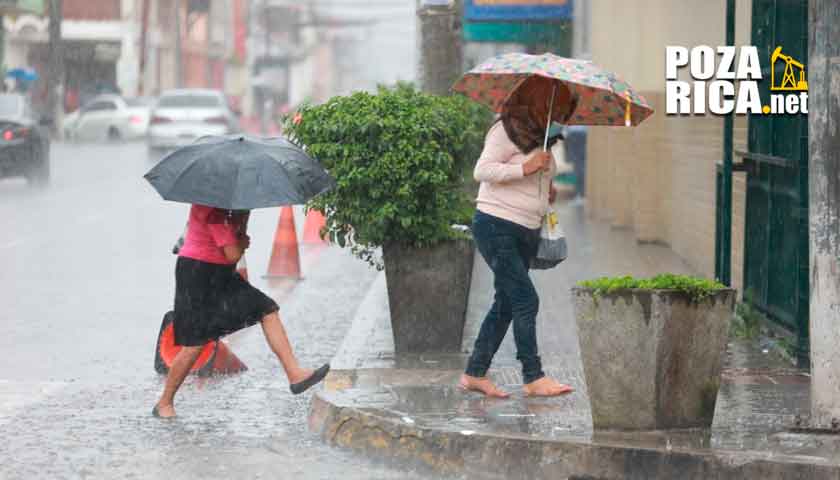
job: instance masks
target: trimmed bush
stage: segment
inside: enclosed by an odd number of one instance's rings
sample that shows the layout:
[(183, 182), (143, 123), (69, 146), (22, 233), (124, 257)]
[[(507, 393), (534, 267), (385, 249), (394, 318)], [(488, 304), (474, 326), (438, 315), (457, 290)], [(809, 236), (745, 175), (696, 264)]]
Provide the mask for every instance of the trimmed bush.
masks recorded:
[(703, 278), (671, 274), (661, 274), (648, 279), (638, 279), (631, 276), (611, 277), (606, 277), (578, 282), (579, 287), (591, 290), (596, 296), (613, 293), (624, 290), (671, 290), (685, 293), (695, 301), (700, 301), (709, 297), (716, 292), (727, 287), (719, 282)]
[(472, 168), (481, 150), (491, 116), (486, 109), (460, 96), (435, 96), (419, 92), (406, 83), (392, 88), (381, 87), (376, 93), (359, 92), (343, 97), (335, 97), (321, 105), (303, 107), (286, 121), (285, 132), (323, 165), (337, 181), (336, 188), (316, 198), (307, 206), (324, 212), (326, 219), (326, 235), (342, 247), (350, 246), (357, 256), (380, 268), (382, 264), (374, 257), (375, 249), (391, 241), (418, 247), (429, 246), (464, 234), (452, 228), (452, 224), (468, 224), (474, 209), (471, 196)]

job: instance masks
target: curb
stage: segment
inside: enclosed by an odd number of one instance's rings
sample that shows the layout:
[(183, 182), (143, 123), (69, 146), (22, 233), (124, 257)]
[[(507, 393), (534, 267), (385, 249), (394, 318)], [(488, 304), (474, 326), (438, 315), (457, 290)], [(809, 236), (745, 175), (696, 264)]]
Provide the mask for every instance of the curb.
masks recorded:
[(607, 441), (547, 440), (521, 435), (506, 436), (471, 432), (425, 428), (384, 410), (341, 404), (339, 391), (352, 387), (356, 378), (356, 371), (334, 371), (324, 389), (313, 396), (309, 417), (309, 427), (327, 443), (385, 460), (411, 464), (430, 469), (443, 475), (466, 475), (470, 478), (509, 479), (571, 479), (575, 480), (664, 479), (698, 480), (759, 478), (763, 480), (812, 479), (840, 480), (840, 465), (827, 463), (816, 457), (771, 455), (745, 451), (640, 448)]

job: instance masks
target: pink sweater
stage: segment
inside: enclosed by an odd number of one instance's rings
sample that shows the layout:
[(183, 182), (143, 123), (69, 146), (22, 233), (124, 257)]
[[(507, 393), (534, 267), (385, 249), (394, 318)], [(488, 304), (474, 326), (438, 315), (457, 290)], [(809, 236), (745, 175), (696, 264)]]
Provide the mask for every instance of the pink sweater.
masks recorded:
[[(549, 172), (538, 173), (528, 176), (524, 176), (523, 168), (526, 158), (509, 138), (501, 122), (496, 122), (486, 136), (484, 148), (474, 170), (474, 178), (481, 183), (477, 199), (477, 209), (484, 213), (504, 219), (532, 229), (540, 228), (543, 216), (547, 212), (550, 183), (556, 172), (556, 165), (551, 161)], [(542, 182), (542, 188), (540, 193), (540, 178)]]

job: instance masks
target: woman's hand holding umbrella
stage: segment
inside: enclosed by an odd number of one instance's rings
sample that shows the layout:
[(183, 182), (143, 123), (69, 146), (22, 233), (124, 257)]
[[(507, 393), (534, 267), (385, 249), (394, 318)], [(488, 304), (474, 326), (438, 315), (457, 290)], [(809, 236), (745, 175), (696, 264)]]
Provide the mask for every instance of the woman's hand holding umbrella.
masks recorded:
[(250, 237), (246, 234), (242, 234), (242, 235), (240, 239), (240, 247), (244, 250), (248, 249), (250, 246)]
[(526, 177), (539, 172), (546, 172), (550, 170), (550, 166), (552, 159), (551, 153), (544, 150), (535, 150), (529, 155), (527, 160), (523, 165), (523, 171)]

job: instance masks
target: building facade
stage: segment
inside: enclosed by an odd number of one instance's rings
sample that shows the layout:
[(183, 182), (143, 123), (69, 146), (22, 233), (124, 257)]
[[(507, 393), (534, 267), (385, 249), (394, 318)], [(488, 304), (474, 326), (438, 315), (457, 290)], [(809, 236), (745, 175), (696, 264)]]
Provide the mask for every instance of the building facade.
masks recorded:
[[(680, 255), (700, 274), (712, 278), (715, 273), (716, 165), (723, 158), (723, 119), (715, 116), (665, 116), (665, 46), (723, 45), (725, 41), (725, 0), (698, 3), (690, 0), (641, 0), (634, 2), (614, 2), (607, 0), (591, 0), (591, 52), (593, 61), (612, 71), (618, 72), (648, 99), (656, 113), (637, 128), (589, 128), (587, 187), (589, 213), (619, 228), (632, 229), (639, 242), (655, 242), (667, 244)], [(736, 241), (743, 238), (745, 187), (743, 175), (737, 175), (734, 182), (733, 249), (732, 261), (733, 283), (736, 288), (742, 286), (743, 242)], [(750, 0), (739, 0), (737, 4), (736, 45), (750, 44)], [(743, 116), (735, 120), (735, 148), (745, 149), (748, 124)]]
[[(589, 213), (611, 223), (614, 227), (632, 229), (638, 241), (666, 243), (701, 275), (726, 279), (770, 320), (769, 324), (791, 340), (792, 352), (802, 363), (807, 363), (809, 330), (808, 205), (808, 137), (807, 114), (734, 116), (732, 130), (726, 128), (723, 115), (665, 115), (665, 47), (726, 46), (727, 0), (696, 2), (689, 0), (640, 0), (633, 2), (591, 1), (591, 60), (620, 74), (645, 95), (657, 112), (637, 128), (593, 128), (589, 129), (587, 190)], [(796, 64), (801, 66), (802, 81), (806, 78), (808, 51), (808, 0), (737, 0), (733, 1), (734, 46), (755, 45), (763, 74), (758, 84), (762, 105), (769, 105), (774, 76)], [(727, 154), (734, 158), (731, 204), (724, 194), (726, 170), (722, 165)], [(732, 150), (724, 151), (726, 138), (732, 138)], [(731, 224), (725, 220), (731, 211)], [(787, 55), (777, 55), (781, 48)]]
[[(65, 108), (69, 110), (76, 109), (81, 102), (100, 91), (114, 91), (132, 95), (136, 90), (138, 70), (138, 59), (135, 38), (138, 29), (134, 21), (136, 1), (132, 0), (63, 0), (62, 42), (65, 77), (63, 82), (66, 99)], [(27, 14), (5, 17), (3, 21), (5, 32), (5, 67), (10, 68), (32, 68), (44, 79), (48, 52), (48, 32), (49, 22), (46, 10), (41, 14)], [(33, 93), (33, 100), (36, 105), (45, 102), (45, 81), (36, 82)]]

